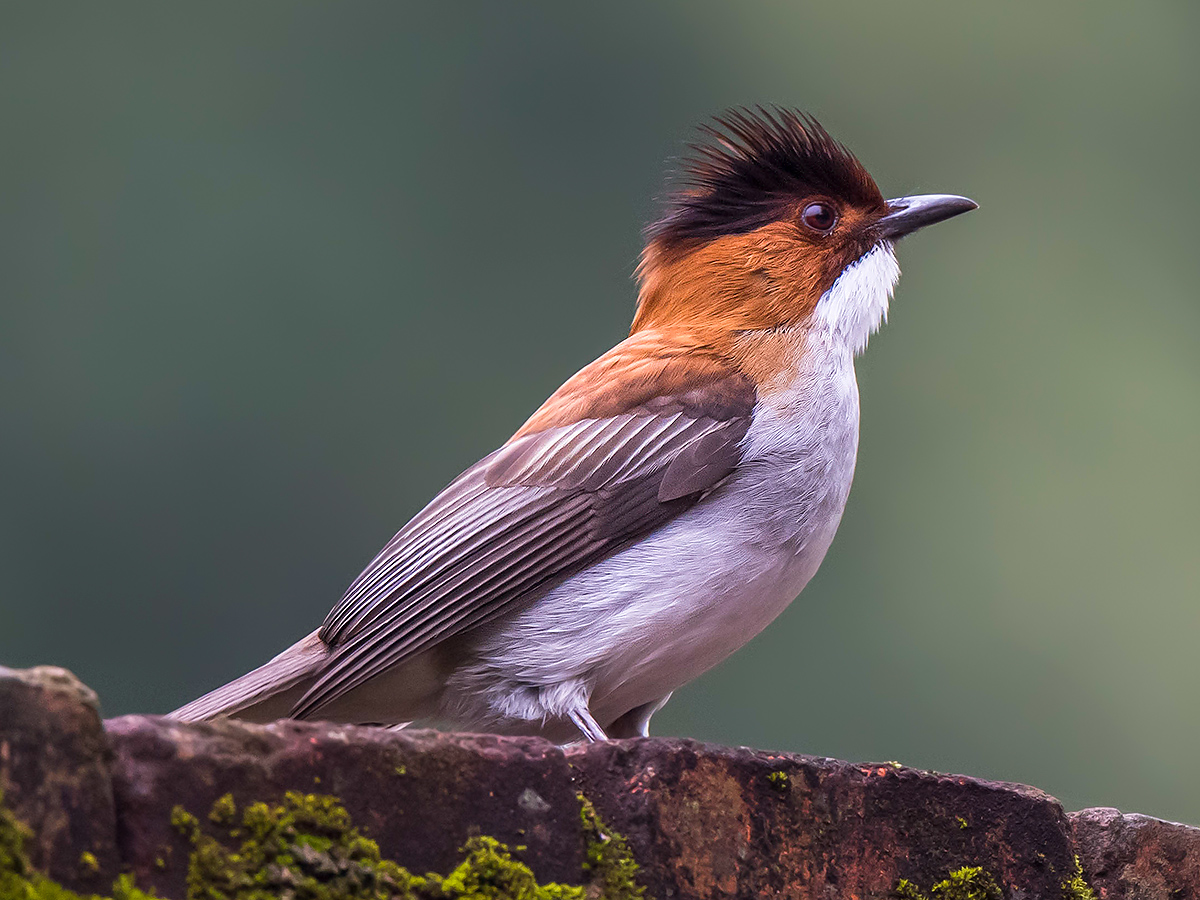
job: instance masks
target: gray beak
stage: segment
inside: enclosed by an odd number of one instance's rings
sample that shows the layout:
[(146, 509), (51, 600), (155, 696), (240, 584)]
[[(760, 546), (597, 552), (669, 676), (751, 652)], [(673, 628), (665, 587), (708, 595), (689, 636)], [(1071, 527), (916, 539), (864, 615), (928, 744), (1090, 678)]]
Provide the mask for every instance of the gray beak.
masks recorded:
[(896, 198), (888, 201), (889, 212), (876, 224), (884, 238), (895, 240), (926, 226), (940, 222), (955, 216), (978, 208), (978, 204), (966, 197), (944, 194), (930, 194)]

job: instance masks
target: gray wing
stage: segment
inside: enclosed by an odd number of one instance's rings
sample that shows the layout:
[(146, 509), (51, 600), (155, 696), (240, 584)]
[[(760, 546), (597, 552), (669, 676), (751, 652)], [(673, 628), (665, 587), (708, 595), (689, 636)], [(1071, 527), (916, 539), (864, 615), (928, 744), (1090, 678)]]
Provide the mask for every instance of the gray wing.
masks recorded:
[(403, 528), (367, 567), (328, 616), (319, 634), (332, 651), (316, 681), (292, 712), (301, 719), (392, 666), (453, 635), (482, 624), (549, 583), (558, 581), (625, 547), (693, 505), (736, 467), (751, 411), (748, 404), (742, 414), (715, 419), (688, 409), (638, 410), (604, 419), (592, 419), (519, 437), (463, 473)]

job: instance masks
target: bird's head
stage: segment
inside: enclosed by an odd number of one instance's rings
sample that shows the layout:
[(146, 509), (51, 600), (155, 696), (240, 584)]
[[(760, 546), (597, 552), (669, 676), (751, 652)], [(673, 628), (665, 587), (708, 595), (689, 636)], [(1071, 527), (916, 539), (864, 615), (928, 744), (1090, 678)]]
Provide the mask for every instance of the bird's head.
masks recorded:
[(892, 243), (915, 230), (977, 207), (971, 199), (951, 195), (925, 195), (886, 200), (864, 166), (812, 118), (789, 110), (732, 111), (702, 129), (704, 140), (692, 146), (678, 189), (669, 197), (664, 215), (647, 229), (647, 241), (638, 270), (639, 300), (632, 331), (678, 326), (739, 331), (771, 329), (825, 321), (858, 353), (883, 319), (898, 273)]

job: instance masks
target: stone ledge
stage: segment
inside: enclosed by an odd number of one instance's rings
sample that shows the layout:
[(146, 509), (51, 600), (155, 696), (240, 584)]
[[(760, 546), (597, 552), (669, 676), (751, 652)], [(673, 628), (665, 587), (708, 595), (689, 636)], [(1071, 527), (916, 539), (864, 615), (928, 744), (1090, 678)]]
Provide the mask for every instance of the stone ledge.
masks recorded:
[[(52, 872), (61, 883), (78, 890), (95, 890), (109, 886), (119, 869), (120, 861), (115, 840), (116, 824), (111, 776), (111, 749), (100, 718), (95, 694), (64, 669), (44, 666), (22, 671), (0, 667), (0, 787), (7, 807), (34, 830), (27, 851), (34, 866), (43, 871)], [(88, 864), (80, 864), (84, 852), (92, 854)]]
[(1124, 814), (1111, 808), (1093, 808), (1069, 814), (1073, 839), (1078, 850), (1083, 868), (1101, 900), (1189, 900), (1200, 897), (1200, 829), (1136, 814)]
[(134, 872), (138, 885), (166, 897), (184, 898), (190, 844), (171, 824), (172, 808), (181, 806), (201, 819), (228, 793), (239, 807), (257, 801), (279, 802), (288, 791), (335, 796), (345, 805), (355, 824), (378, 841), (382, 854), (414, 872), (447, 872), (461, 859), (460, 848), (472, 835), (489, 835), (508, 845), (542, 882), (584, 883), (586, 837), (579, 796), (591, 801), (603, 822), (627, 838), (648, 898), (796, 897), (890, 897), (903, 879), (924, 891), (962, 867), (981, 867), (1010, 900), (1064, 897), (1077, 863), (1101, 900), (1200, 897), (1200, 829), (1100, 809), (1066, 815), (1057, 800), (1033, 788), (919, 771), (891, 764), (859, 765), (823, 758), (713, 746), (686, 740), (648, 739), (561, 748), (538, 739), (381, 730), (284, 721), (260, 727), (232, 722), (186, 725), (159, 717), (129, 716), (101, 723), (89, 692), (61, 670), (0, 671), (0, 788), (13, 812), (33, 829), (32, 861), (51, 877), (77, 890), (104, 891), (118, 872)]

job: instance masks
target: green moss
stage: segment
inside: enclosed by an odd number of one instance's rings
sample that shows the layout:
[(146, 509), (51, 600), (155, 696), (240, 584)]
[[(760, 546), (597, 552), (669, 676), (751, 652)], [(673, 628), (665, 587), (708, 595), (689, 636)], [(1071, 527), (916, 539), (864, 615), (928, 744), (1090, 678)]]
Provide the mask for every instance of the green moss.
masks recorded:
[(521, 863), (513, 860), (503, 844), (490, 837), (476, 837), (467, 842), (467, 858), (438, 884), (430, 884), (430, 892), (418, 896), (434, 898), (461, 898), (465, 900), (483, 900), (493, 898), (520, 900), (586, 900), (588, 895), (585, 888), (554, 883), (539, 885), (531, 871)]
[(901, 900), (928, 900), (927, 896), (911, 882), (906, 879), (901, 879), (893, 890), (893, 895)]
[(1077, 855), (1074, 860), (1075, 869), (1071, 877), (1062, 883), (1062, 887), (1064, 900), (1096, 900), (1096, 896), (1084, 878), (1080, 861)]
[[(4, 900), (106, 900), (96, 895), (82, 896), (61, 886), (33, 870), (24, 849), (30, 831), (3, 805), (3, 796), (0, 792), (0, 897)], [(117, 878), (112, 889), (111, 900), (159, 900), (152, 895), (136, 889), (131, 875)], [(93, 853), (85, 852), (81, 857), (81, 865), (98, 872), (99, 862)]]
[(581, 821), (584, 837), (587, 845), (584, 869), (590, 877), (591, 886), (599, 890), (599, 896), (605, 900), (637, 900), (644, 896), (644, 888), (636, 884), (636, 876), (639, 867), (634, 859), (627, 840), (623, 835), (608, 827), (600, 818), (593, 804), (580, 792), (577, 796), (581, 807)]
[(141, 890), (135, 887), (133, 875), (123, 874), (114, 882), (112, 900), (159, 900), (158, 896)]
[[(903, 900), (1002, 900), (1002, 892), (992, 877), (980, 867), (964, 867), (950, 873), (948, 878), (934, 885), (928, 895), (907, 879), (902, 879), (893, 891), (894, 896)], [(1062, 900), (1097, 900), (1096, 896), (1084, 878), (1078, 856), (1072, 876), (1062, 883)]]
[[(948, 878), (934, 885), (928, 895), (907, 879), (902, 879), (893, 891), (894, 896), (903, 900), (1002, 900), (1002, 892), (992, 877), (980, 867), (964, 867), (950, 873)], [(1072, 876), (1062, 883), (1062, 900), (1097, 900), (1096, 896), (1084, 878), (1078, 857), (1074, 859), (1075, 867)]]
[(282, 895), (304, 900), (523, 900), (638, 900), (644, 892), (633, 880), (637, 870), (624, 837), (604, 826), (589, 802), (581, 796), (582, 821), (587, 847), (586, 869), (589, 885), (539, 884), (527, 865), (514, 859), (506, 846), (490, 836), (473, 837), (463, 846), (464, 859), (450, 874), (417, 876), (397, 864), (381, 858), (377, 844), (355, 829), (344, 807), (333, 797), (288, 793), (282, 804), (253, 803), (244, 809), (239, 822), (232, 796), (221, 797), (208, 818), (221, 826), (221, 836), (206, 834), (196, 817), (177, 807), (171, 821), (193, 844), (188, 873), (188, 900), (273, 900)]
[(904, 900), (1003, 900), (1003, 895), (994, 879), (980, 867), (963, 867), (950, 873), (947, 878), (933, 886), (928, 895), (904, 878), (900, 881), (894, 891), (895, 896)]
[(183, 836), (190, 836), (199, 825), (198, 819), (179, 806), (175, 806), (172, 811), (170, 821), (173, 828)]
[(172, 824), (189, 838), (192, 847), (187, 876), (188, 900), (270, 900), (282, 896), (319, 900), (382, 900), (393, 897), (416, 898), (427, 880), (416, 876), (392, 862), (381, 859), (377, 845), (354, 829), (344, 808), (334, 798), (289, 792), (282, 804), (251, 803), (240, 814), (231, 794), (218, 799), (208, 817), (222, 832), (220, 839), (204, 832), (195, 816), (178, 807), (172, 813)]
[(220, 825), (231, 825), (235, 819), (237, 810), (233, 798), (231, 794), (226, 794), (215, 803), (209, 814), (209, 820), (215, 824)]
[(780, 771), (773, 771), (767, 775), (767, 780), (775, 789), (781, 793), (787, 793), (790, 787), (790, 779), (787, 773)]
[[(506, 846), (490, 836), (473, 837), (463, 847), (464, 859), (450, 874), (418, 876), (380, 856), (379, 846), (354, 827), (344, 807), (335, 798), (290, 792), (280, 804), (252, 803), (240, 811), (231, 794), (218, 799), (207, 817), (215, 834), (207, 833), (196, 816), (177, 806), (172, 812), (171, 825), (191, 843), (187, 882), (187, 900), (375, 900), (640, 900), (644, 892), (634, 881), (637, 870), (625, 838), (602, 823), (591, 804), (580, 795), (583, 831), (587, 842), (585, 868), (589, 881), (585, 887), (555, 883), (540, 884), (526, 864), (514, 859)], [(111, 898), (83, 897), (33, 871), (23, 848), (29, 832), (0, 804), (0, 899), (5, 900), (160, 900), (136, 888), (130, 875), (122, 875), (113, 886)]]

